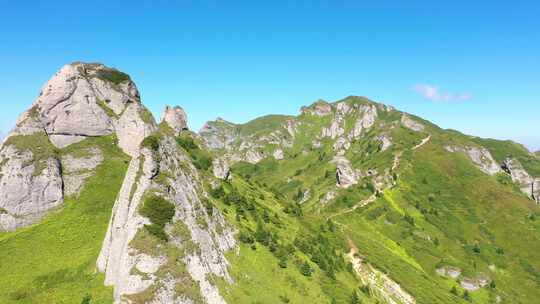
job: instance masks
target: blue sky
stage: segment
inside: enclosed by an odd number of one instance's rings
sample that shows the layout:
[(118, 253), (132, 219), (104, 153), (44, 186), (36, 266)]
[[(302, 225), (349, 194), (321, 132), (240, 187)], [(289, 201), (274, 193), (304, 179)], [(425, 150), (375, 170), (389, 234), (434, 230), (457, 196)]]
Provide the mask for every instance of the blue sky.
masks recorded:
[(447, 1), (443, 4), (430, 1), (329, 1), (230, 1), (3, 1), (0, 15), (0, 132), (7, 133), (20, 113), (28, 108), (44, 82), (64, 64), (74, 61), (102, 62), (129, 73), (138, 85), (144, 102), (158, 117), (165, 104), (177, 104), (186, 108), (192, 129), (199, 129), (205, 121), (220, 116), (235, 122), (242, 122), (269, 113), (295, 114), (300, 107), (321, 98), (331, 101), (350, 95), (362, 95), (421, 116), (446, 128), (453, 128), (473, 135), (515, 140), (540, 150), (540, 4), (536, 1)]

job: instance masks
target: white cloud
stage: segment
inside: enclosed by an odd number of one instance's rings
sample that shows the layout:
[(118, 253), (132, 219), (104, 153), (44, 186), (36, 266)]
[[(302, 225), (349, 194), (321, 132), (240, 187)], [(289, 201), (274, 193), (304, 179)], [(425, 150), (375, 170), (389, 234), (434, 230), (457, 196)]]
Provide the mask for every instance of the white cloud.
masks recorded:
[(465, 101), (471, 99), (471, 95), (468, 93), (453, 93), (445, 92), (441, 90), (436, 86), (425, 84), (418, 84), (413, 87), (413, 90), (420, 94), (426, 99), (432, 101), (452, 102), (453, 101)]

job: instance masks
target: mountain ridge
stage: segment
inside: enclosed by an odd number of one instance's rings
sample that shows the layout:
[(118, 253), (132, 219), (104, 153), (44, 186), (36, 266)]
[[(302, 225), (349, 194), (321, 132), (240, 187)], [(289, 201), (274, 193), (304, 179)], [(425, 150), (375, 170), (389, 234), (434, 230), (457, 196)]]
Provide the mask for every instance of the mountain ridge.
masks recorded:
[[(539, 231), (540, 159), (517, 143), (472, 137), (452, 130), (444, 130), (426, 120), (363, 97), (350, 96), (332, 103), (320, 100), (300, 109), (300, 115), (267, 115), (239, 125), (220, 119), (208, 122), (197, 134), (187, 129), (187, 115), (180, 106), (166, 107), (158, 124), (142, 103), (138, 90), (127, 74), (103, 65), (76, 62), (65, 66), (46, 84), (30, 109), (22, 114), (0, 149), (0, 226), (6, 232), (0, 232), (0, 273), (4, 274), (0, 288), (1, 302), (76, 302), (89, 297), (99, 303), (263, 303), (295, 303), (309, 300), (319, 303), (420, 303), (458, 303), (529, 302), (538, 296), (540, 243), (534, 231)], [(69, 250), (76, 258), (68, 258), (62, 250)], [(42, 249), (28, 256), (33, 246)]]

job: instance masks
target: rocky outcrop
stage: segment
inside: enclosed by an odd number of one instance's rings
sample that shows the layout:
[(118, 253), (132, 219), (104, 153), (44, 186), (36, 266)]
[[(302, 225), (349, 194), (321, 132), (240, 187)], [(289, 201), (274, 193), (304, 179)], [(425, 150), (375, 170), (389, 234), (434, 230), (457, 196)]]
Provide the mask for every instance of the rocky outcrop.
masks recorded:
[(401, 120), (402, 125), (414, 131), (419, 132), (423, 131), (424, 129), (424, 125), (421, 124), (410, 118), (409, 115), (405, 114), (403, 114)]
[(60, 206), (63, 202), (63, 184), (60, 161), (53, 155), (47, 155), (40, 159), (36, 159), (37, 152), (19, 148), (13, 142), (8, 140), (0, 151), (0, 230), (13, 230), (34, 223), (43, 217), (47, 212)]
[(330, 126), (323, 128), (322, 131), (321, 136), (322, 138), (327, 137), (334, 139), (344, 134), (345, 130), (342, 125), (342, 121), (343, 120), (338, 117), (331, 122)]
[(387, 135), (385, 134), (383, 134), (377, 137), (380, 142), (380, 149), (382, 152), (387, 150), (392, 144), (391, 138)]
[(21, 115), (10, 135), (30, 135), (40, 132), (45, 132), (54, 146), (62, 148), (90, 137), (102, 136), (116, 133), (121, 148), (128, 154), (132, 156), (136, 153), (140, 142), (156, 128), (151, 115), (140, 102), (139, 94), (135, 85), (126, 74), (100, 64), (73, 63), (64, 66), (44, 85), (39, 96), (34, 102), (31, 109)]
[[(200, 297), (206, 303), (225, 303), (216, 286), (208, 279), (213, 275), (231, 281), (227, 268), (228, 264), (223, 253), (235, 246), (234, 230), (230, 228), (217, 209), (209, 210), (202, 202), (208, 200), (200, 178), (188, 155), (178, 146), (174, 138), (161, 133), (159, 137), (159, 147), (154, 151), (143, 148), (139, 157), (133, 158), (115, 205), (103, 247), (97, 263), (98, 269), (106, 274), (105, 285), (114, 286), (115, 302), (120, 303), (130, 303), (140, 294), (145, 293), (152, 298), (152, 303), (191, 303), (196, 300), (188, 297)], [(148, 193), (155, 193), (174, 205), (175, 210), (172, 222), (165, 229), (170, 241), (166, 243), (167, 248), (144, 246), (146, 230), (144, 226), (150, 223), (148, 219), (138, 213)], [(194, 285), (198, 295), (177, 293), (178, 287), (184, 284)], [(224, 178), (228, 171), (227, 163), (220, 163), (222, 171), (219, 175)], [(185, 268), (186, 272), (172, 271), (177, 267)]]
[(333, 158), (333, 163), (335, 163), (337, 168), (336, 171), (336, 178), (338, 187), (347, 188), (358, 183), (360, 175), (356, 170), (352, 168), (349, 160), (342, 156), (337, 156)]
[(74, 156), (70, 154), (63, 156), (61, 160), (62, 168), (62, 175), (64, 182), (64, 192), (66, 196), (74, 195), (78, 194), (83, 186), (86, 179), (93, 175), (95, 168), (103, 162), (103, 156), (101, 152), (98, 148), (89, 148), (86, 155), (79, 157)]
[(273, 153), (273, 157), (277, 160), (281, 160), (284, 159), (284, 153), (282, 149), (276, 149)]
[(510, 157), (506, 158), (501, 166), (502, 169), (510, 175), (512, 179), (520, 188), (522, 192), (535, 201), (540, 204), (540, 178), (535, 178), (531, 177), (518, 160), (514, 158)]
[(491, 281), (488, 277), (484, 276), (480, 276), (476, 278), (467, 278), (465, 277), (460, 279), (460, 284), (463, 289), (470, 291), (475, 291), (481, 288), (488, 286)]
[(101, 158), (81, 158), (66, 156), (60, 161), (57, 151), (87, 138), (103, 136), (115, 134), (119, 145), (126, 153), (133, 157), (138, 155), (139, 147), (142, 140), (156, 129), (152, 116), (140, 102), (139, 94), (135, 85), (126, 74), (100, 64), (89, 64), (77, 62), (63, 66), (44, 86), (30, 109), (22, 114), (0, 150), (0, 161), (3, 165), (0, 177), (0, 206), (4, 211), (0, 217), (0, 229), (13, 229), (33, 223), (49, 211), (61, 205), (64, 195), (74, 195), (80, 190), (86, 178), (92, 175), (92, 170), (101, 162)]
[(399, 303), (406, 304), (415, 304), (416, 302), (415, 298), (396, 282), (390, 278), (388, 274), (383, 273), (374, 267), (360, 256), (356, 247), (351, 241), (349, 241), (351, 248), (349, 252), (346, 256), (347, 260), (351, 262), (354, 270), (363, 284), (367, 285), (374, 294), (384, 299), (385, 303), (395, 304)]
[(162, 121), (168, 124), (174, 131), (177, 136), (181, 131), (188, 129), (187, 122), (187, 116), (183, 109), (179, 106), (172, 107), (166, 106), (163, 112), (162, 117)]
[(462, 274), (461, 269), (457, 268), (458, 267), (445, 266), (443, 267), (437, 268), (436, 271), (440, 276), (449, 277), (447, 278), (457, 279)]
[(371, 128), (374, 124), (378, 114), (375, 105), (360, 105), (357, 111), (358, 113), (358, 117), (353, 128), (349, 137), (356, 138), (360, 136), (364, 130)]
[(310, 106), (308, 107), (302, 107), (301, 109), (301, 113), (303, 114), (320, 116), (324, 116), (328, 115), (332, 113), (332, 108), (330, 104), (323, 100), (318, 100)]
[(209, 121), (203, 126), (199, 132), (199, 134), (207, 146), (212, 149), (226, 149), (231, 147), (233, 142), (239, 137), (238, 130), (235, 124), (231, 123), (220, 118), (219, 118), (214, 121)]
[(486, 149), (482, 147), (470, 146), (465, 147), (453, 146), (445, 146), (445, 149), (450, 152), (460, 152), (465, 153), (478, 168), (486, 174), (493, 175), (501, 171), (501, 169), (492, 156), (490, 152)]
[[(149, 151), (143, 151), (140, 157), (132, 158), (127, 171), (119, 195), (114, 205), (109, 225), (97, 263), (98, 270), (105, 273), (105, 285), (114, 287), (114, 296), (118, 303), (124, 294), (134, 294), (142, 291), (149, 287), (152, 282), (131, 275), (131, 269), (139, 263), (160, 265), (164, 263), (147, 255), (135, 255), (129, 245), (131, 241), (144, 224), (149, 224), (148, 220), (139, 215), (138, 210), (144, 194), (150, 185), (151, 177), (157, 173), (157, 166)], [(151, 269), (159, 268), (155, 266)]]
[(224, 157), (218, 157), (220, 158), (215, 158), (212, 163), (213, 173), (215, 177), (223, 180), (227, 180), (229, 179), (231, 174), (230, 170), (229, 161)]

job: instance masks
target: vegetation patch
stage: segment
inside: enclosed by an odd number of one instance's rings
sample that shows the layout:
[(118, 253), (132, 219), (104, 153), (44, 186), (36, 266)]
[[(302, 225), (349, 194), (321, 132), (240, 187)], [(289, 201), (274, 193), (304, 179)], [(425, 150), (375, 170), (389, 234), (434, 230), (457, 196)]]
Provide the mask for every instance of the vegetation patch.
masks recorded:
[(192, 135), (184, 133), (178, 136), (176, 140), (179, 146), (181, 146), (189, 155), (192, 160), (195, 167), (200, 170), (208, 170), (212, 165), (212, 159), (211, 154), (204, 150), (200, 149), (193, 139)]
[[(97, 138), (92, 138), (70, 146), (71, 150), (85, 149), (89, 146), (96, 146), (103, 152), (104, 162), (97, 167), (94, 175), (88, 179), (78, 198), (67, 197), (61, 210), (46, 217), (35, 225), (20, 229), (14, 232), (0, 233), (0, 286), (0, 303), (79, 303), (90, 295), (93, 303), (113, 303), (113, 288), (104, 286), (104, 275), (95, 271), (96, 261), (104, 239), (113, 206), (125, 174), (129, 157), (116, 147), (111, 136)], [(65, 258), (68, 251), (70, 258)]]
[(164, 229), (165, 225), (171, 221), (175, 213), (175, 206), (171, 203), (160, 196), (154, 193), (149, 193), (145, 198), (142, 206), (140, 210), (140, 214), (148, 218), (151, 222), (151, 224), (145, 226), (148, 232), (149, 232), (158, 238), (162, 240), (167, 241), (168, 237)]
[(108, 116), (108, 117), (112, 118), (117, 119), (119, 118), (118, 114), (115, 113), (112, 109), (108, 107), (105, 101), (101, 100), (97, 100), (97, 104), (103, 109)]
[(100, 69), (96, 71), (96, 73), (97, 77), (104, 81), (112, 82), (116, 85), (117, 85), (130, 80), (130, 78), (128, 74), (122, 72), (115, 69)]
[(44, 132), (41, 132), (30, 135), (18, 135), (10, 136), (5, 143), (5, 146), (13, 146), (20, 151), (30, 151), (32, 154), (32, 158), (28, 161), (27, 165), (33, 164), (34, 166), (33, 176), (39, 176), (47, 166), (47, 161), (51, 158), (58, 158), (59, 151), (49, 140), (48, 136)]

